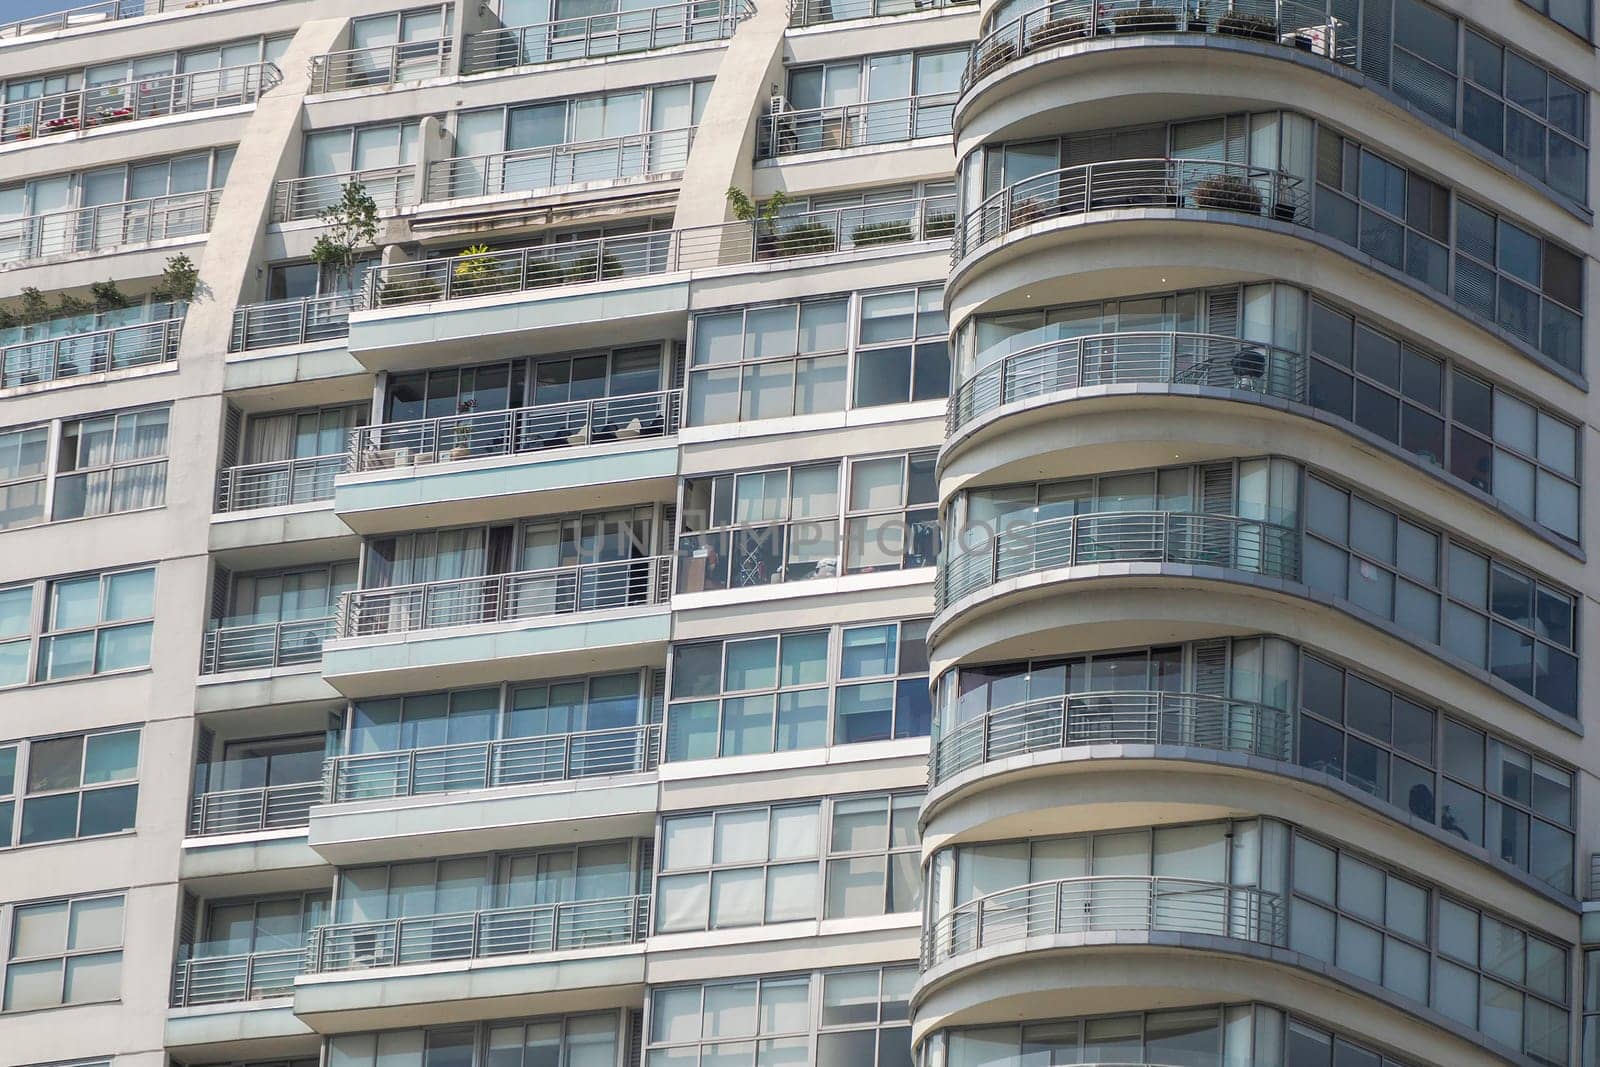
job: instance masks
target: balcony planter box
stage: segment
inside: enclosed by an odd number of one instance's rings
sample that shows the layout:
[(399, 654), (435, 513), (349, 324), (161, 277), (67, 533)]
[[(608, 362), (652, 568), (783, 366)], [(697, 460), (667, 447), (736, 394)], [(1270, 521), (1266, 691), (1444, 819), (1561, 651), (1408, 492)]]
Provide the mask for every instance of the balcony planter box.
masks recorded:
[(1029, 50), (1043, 49), (1089, 36), (1089, 23), (1085, 17), (1069, 16), (1070, 17), (1053, 18), (1040, 24), (1027, 39), (1026, 43)]
[(133, 117), (131, 108), (123, 107), (118, 109), (104, 110), (96, 114), (94, 121), (100, 125), (105, 125), (128, 120)]
[(43, 126), (46, 133), (64, 132), (74, 130), (79, 127), (79, 120), (75, 117), (63, 117), (47, 121)]
[(912, 240), (912, 230), (910, 221), (897, 220), (868, 223), (856, 227), (851, 233), (851, 243), (856, 247), (863, 247), (908, 242)]
[(1124, 10), (1116, 14), (1114, 21), (1116, 32), (1121, 34), (1175, 32), (1179, 29), (1180, 23), (1178, 11), (1162, 7), (1142, 5), (1136, 8)]
[(525, 286), (530, 289), (541, 288), (560, 284), (566, 280), (567, 271), (557, 260), (543, 259), (529, 262), (525, 276)]
[(973, 80), (977, 80), (1015, 59), (1017, 55), (1017, 47), (1012, 43), (1003, 41), (992, 44), (978, 55), (973, 72)]
[(934, 212), (929, 214), (924, 218), (923, 233), (924, 239), (937, 239), (951, 236), (955, 228), (955, 216), (953, 212)]
[(443, 291), (440, 282), (433, 278), (415, 278), (387, 282), (380, 287), (378, 294), (378, 307), (384, 307), (416, 303), (429, 302), (439, 299)]
[(1048, 204), (1044, 199), (1030, 198), (1025, 198), (1014, 201), (1011, 208), (1010, 225), (1012, 229), (1019, 228), (1044, 219), (1049, 216)]
[(1195, 186), (1192, 197), (1196, 207), (1204, 209), (1235, 211), (1259, 216), (1263, 206), (1261, 194), (1245, 179), (1233, 175), (1225, 174), (1204, 179)]
[(777, 236), (775, 252), (777, 257), (784, 258), (800, 255), (833, 252), (837, 246), (837, 237), (833, 230), (820, 222), (802, 222), (782, 231)]
[(1277, 41), (1277, 30), (1275, 21), (1271, 17), (1229, 11), (1218, 20), (1217, 31), (1222, 34), (1246, 39), (1270, 42)]
[(611, 254), (600, 255), (590, 254), (576, 258), (567, 268), (564, 280), (570, 283), (592, 282), (620, 278), (626, 273), (623, 264)]

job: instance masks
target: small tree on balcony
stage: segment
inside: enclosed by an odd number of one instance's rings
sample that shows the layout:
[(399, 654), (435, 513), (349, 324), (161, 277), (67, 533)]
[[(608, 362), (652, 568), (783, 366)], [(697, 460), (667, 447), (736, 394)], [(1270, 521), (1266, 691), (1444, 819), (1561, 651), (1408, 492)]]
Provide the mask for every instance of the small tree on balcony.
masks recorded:
[(311, 260), (327, 273), (338, 291), (348, 291), (362, 251), (375, 243), (378, 226), (378, 209), (373, 199), (359, 182), (352, 180), (342, 186), (339, 199), (319, 213), (318, 217), (327, 229), (317, 238), (310, 255)]
[(152, 294), (159, 300), (183, 303), (194, 301), (199, 285), (199, 273), (197, 265), (185, 254), (179, 253), (167, 258), (160, 281)]

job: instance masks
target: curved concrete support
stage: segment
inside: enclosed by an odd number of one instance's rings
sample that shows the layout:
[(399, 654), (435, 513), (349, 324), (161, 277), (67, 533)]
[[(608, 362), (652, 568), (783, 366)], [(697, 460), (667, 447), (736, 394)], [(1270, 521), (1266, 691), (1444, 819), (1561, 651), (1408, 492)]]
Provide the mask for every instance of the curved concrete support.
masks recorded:
[(675, 229), (717, 225), (730, 218), (725, 192), (730, 186), (751, 191), (756, 127), (771, 94), (770, 87), (783, 82), (783, 43), (790, 16), (784, 0), (758, 0), (754, 14), (742, 22), (728, 44), (696, 132), (683, 177), (673, 223)]

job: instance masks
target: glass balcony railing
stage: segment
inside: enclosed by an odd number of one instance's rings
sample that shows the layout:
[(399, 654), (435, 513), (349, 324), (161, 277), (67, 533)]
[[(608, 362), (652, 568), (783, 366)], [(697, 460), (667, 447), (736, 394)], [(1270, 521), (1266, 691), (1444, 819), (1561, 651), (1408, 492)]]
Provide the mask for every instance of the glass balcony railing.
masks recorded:
[(278, 181), (274, 191), (273, 220), (279, 223), (317, 218), (323, 211), (339, 202), (345, 185), (353, 181), (362, 186), (380, 211), (398, 211), (412, 206), (414, 200), (416, 168), (412, 166), (399, 166), (303, 177)]
[(445, 76), (452, 73), (452, 41), (448, 38), (413, 41), (333, 52), (313, 57), (310, 68), (310, 92), (314, 94), (350, 89), (378, 87)]
[(723, 39), (731, 37), (739, 21), (754, 12), (748, 0), (695, 0), (688, 2), (490, 30), (468, 36), (464, 48), (464, 73), (472, 74), (565, 60), (588, 59)]
[(1096, 211), (1122, 208), (1191, 209), (1233, 212), (1303, 225), (1310, 225), (1310, 198), (1305, 182), (1280, 170), (1206, 159), (1149, 158), (1098, 162), (1060, 169), (1019, 181), (990, 196), (966, 214), (954, 237), (953, 258), (957, 261), (1013, 231), (1034, 223)]
[(1018, 755), (1094, 744), (1169, 745), (1244, 753), (1278, 761), (1293, 760), (1294, 717), (1289, 711), (1256, 702), (1204, 694), (1160, 691), (1110, 691), (1068, 694), (994, 709), (939, 736), (930, 754), (930, 783), (936, 785), (969, 768)]
[(298, 665), (321, 660), (323, 641), (333, 636), (335, 620), (331, 616), (273, 622), (214, 625), (204, 636), (201, 673), (210, 674)]
[(988, 31), (974, 45), (961, 83), (962, 89), (1024, 55), (1051, 47), (1113, 34), (1204, 33), (1290, 46), (1350, 65), (1357, 61), (1358, 41), (1354, 26), (1328, 14), (1325, 4), (1293, 0), (1234, 0), (1230, 3), (1195, 5), (1174, 0), (1145, 0), (1137, 4), (1109, 5), (1097, 0), (1043, 0), (1036, 7)]
[(992, 945), (1058, 935), (1124, 932), (1199, 934), (1277, 946), (1285, 944), (1287, 923), (1279, 895), (1255, 888), (1181, 878), (1153, 876), (1091, 876), (1042, 882), (999, 891), (967, 902), (937, 918), (923, 933), (922, 964), (925, 969)]
[(152, 322), (130, 324), (18, 343), (0, 349), (0, 387), (8, 388), (69, 379), (97, 373), (176, 361), (183, 319), (179, 316)]
[(859, 250), (871, 247), (947, 239), (955, 226), (954, 197), (947, 195), (783, 215), (773, 223), (737, 222), (690, 229), (623, 234), (586, 241), (566, 242), (382, 266), (368, 272), (367, 307), (383, 308), (640, 277), (701, 268)]
[(951, 92), (766, 114), (758, 126), (757, 159), (768, 159), (809, 152), (898, 143), (925, 137), (943, 137), (951, 133), (953, 109), (958, 94)]
[(648, 771), (658, 767), (662, 726), (648, 724), (565, 734), (509, 738), (492, 741), (339, 756), (328, 762), (329, 795), (332, 803), (464, 791)]
[(977, 590), (1008, 579), (1045, 570), (1088, 564), (1144, 563), (1215, 567), (1288, 580), (1299, 580), (1301, 535), (1297, 529), (1261, 520), (1226, 515), (1159, 512), (1107, 512), (1065, 516), (1001, 530), (982, 545), (941, 561), (936, 588), (936, 612)]
[(352, 450), (346, 461), (346, 470), (360, 472), (489, 457), (532, 453), (608, 442), (655, 439), (675, 434), (681, 425), (682, 390), (669, 391), (598, 398), (592, 400), (491, 412), (474, 413), (364, 427), (352, 432)]
[(641, 895), (603, 899), (574, 901), (443, 915), (429, 915), (321, 926), (313, 930), (307, 954), (307, 973), (333, 973), (443, 961), (555, 952), (636, 943), (646, 936), (650, 897)]
[(952, 435), (970, 423), (1006, 405), (1074, 389), (1134, 384), (1157, 384), (1235, 389), (1303, 404), (1307, 398), (1307, 366), (1302, 354), (1231, 336), (1181, 332), (1140, 331), (1075, 336), (1067, 325), (1051, 325), (1012, 337), (979, 356), (983, 365), (956, 389), (947, 411), (947, 433)]
[(242, 465), (226, 468), (218, 474), (214, 511), (222, 513), (301, 504), (333, 499), (335, 476), (345, 470), (347, 458), (344, 453)]
[(211, 951), (218, 946), (200, 945), (185, 948), (175, 967), (172, 1003), (175, 1008), (250, 1001), (292, 995), (295, 976), (303, 972), (306, 955), (304, 947), (236, 954), (218, 954)]
[(859, 19), (958, 9), (971, 12), (977, 9), (976, 0), (789, 0), (790, 26), (798, 28)]
[(439, 160), (430, 166), (426, 200), (438, 201), (516, 192), (526, 192), (588, 182), (661, 175), (684, 169), (695, 132), (691, 127), (483, 155)]
[(68, 254), (87, 254), (123, 246), (202, 236), (208, 231), (222, 192), (217, 189), (70, 209), (0, 222), (0, 264), (16, 263)]
[(340, 598), (336, 633), (343, 639), (466, 625), (512, 621), (666, 603), (670, 594), (671, 556), (654, 557), (585, 564), (348, 592)]
[(363, 307), (363, 294), (355, 293), (242, 305), (235, 308), (229, 350), (233, 352), (338, 339), (348, 336), (350, 312)]
[(0, 105), (0, 143), (19, 141), (60, 133), (97, 128), (122, 122), (196, 112), (251, 103), (282, 80), (278, 68), (271, 63), (259, 63), (190, 73), (150, 76), (134, 81), (97, 86)]

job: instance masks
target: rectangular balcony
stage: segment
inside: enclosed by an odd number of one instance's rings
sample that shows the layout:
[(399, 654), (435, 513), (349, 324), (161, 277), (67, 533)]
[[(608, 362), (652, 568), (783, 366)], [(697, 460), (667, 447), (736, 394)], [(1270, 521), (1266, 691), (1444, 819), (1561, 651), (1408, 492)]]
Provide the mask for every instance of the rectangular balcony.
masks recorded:
[(790, 26), (796, 28), (830, 24), (835, 22), (918, 13), (941, 12), (954, 9), (977, 13), (977, 0), (791, 0), (789, 6)]
[(308, 825), (310, 808), (323, 800), (324, 788), (322, 781), (313, 781), (200, 793), (192, 799), (187, 834), (192, 837), (245, 833), (301, 827)]
[(119, 247), (202, 236), (209, 230), (222, 190), (215, 189), (64, 210), (0, 222), (0, 267), (69, 254), (80, 255), (111, 250)]
[(212, 70), (152, 76), (135, 81), (102, 85), (0, 105), (0, 143), (20, 141), (66, 132), (109, 126), (117, 123), (205, 111), (253, 103), (260, 95), (281, 82), (281, 72), (272, 63), (257, 63)]
[(361, 185), (380, 211), (399, 211), (413, 205), (415, 188), (415, 166), (397, 166), (279, 180), (274, 190), (273, 221), (281, 223), (315, 218), (340, 200), (344, 186), (353, 181)]
[(474, 156), (439, 160), (429, 167), (426, 197), (429, 202), (514, 193), (527, 193), (583, 183), (658, 176), (684, 169), (695, 132), (691, 127)]
[(13, 344), (0, 349), (0, 389), (71, 379), (111, 371), (176, 361), (183, 318), (179, 316), (158, 321), (119, 326)]
[(35, 34), (76, 28), (163, 12), (174, 11), (216, 3), (222, 0), (102, 0), (98, 2), (59, 11), (44, 13), (25, 19), (0, 24), (0, 40), (23, 37)]
[(453, 72), (451, 39), (442, 38), (406, 42), (333, 52), (313, 57), (310, 68), (310, 93), (317, 94), (351, 89), (372, 88), (447, 76)]
[(236, 352), (340, 339), (349, 334), (349, 313), (362, 307), (362, 294), (337, 294), (329, 296), (241, 305), (235, 308), (229, 350)]
[(205, 944), (185, 947), (175, 967), (172, 995), (172, 1007), (188, 1007), (252, 1001), (293, 995), (295, 977), (302, 973), (307, 951), (301, 948), (228, 955), (212, 955)]
[(803, 153), (899, 143), (927, 137), (947, 136), (950, 132), (956, 93), (937, 93), (891, 100), (865, 102), (803, 110), (789, 110), (765, 115), (758, 126), (757, 159), (770, 159)]
[(754, 11), (747, 0), (714, 0), (670, 5), (497, 29), (469, 35), (464, 46), (463, 73), (473, 74), (567, 60), (581, 60), (730, 38), (740, 21)]
[(323, 642), (334, 634), (335, 620), (332, 616), (266, 623), (218, 624), (206, 632), (203, 647), (201, 674), (212, 674), (265, 669), (313, 663), (321, 658)]
[(214, 512), (223, 513), (313, 503), (334, 498), (334, 478), (345, 469), (349, 458), (343, 453), (235, 466), (220, 471), (217, 481)]

